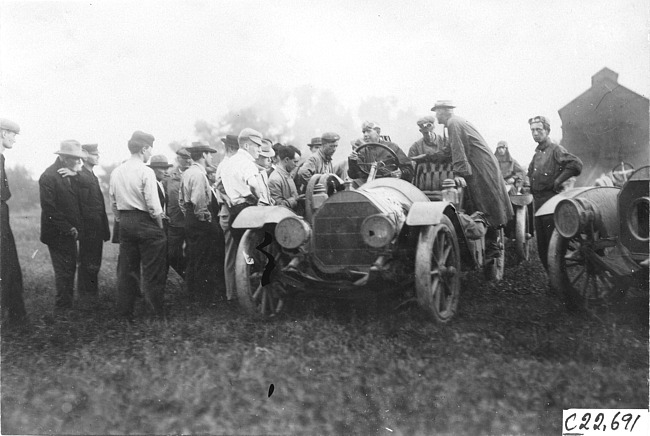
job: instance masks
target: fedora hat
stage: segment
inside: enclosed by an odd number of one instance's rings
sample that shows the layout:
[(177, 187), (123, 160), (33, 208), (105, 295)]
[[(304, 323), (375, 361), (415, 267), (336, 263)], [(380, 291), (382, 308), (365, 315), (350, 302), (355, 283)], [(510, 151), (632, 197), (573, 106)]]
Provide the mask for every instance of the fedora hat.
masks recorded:
[(194, 152), (201, 152), (216, 153), (219, 151), (218, 150), (206, 144), (199, 142), (193, 142), (191, 146), (186, 149), (191, 153)]
[(307, 144), (310, 148), (323, 146), (322, 145), (322, 138), (320, 137), (316, 137), (312, 138), (310, 143)]
[(79, 141), (73, 140), (66, 140), (61, 142), (59, 150), (55, 152), (55, 154), (80, 158), (84, 158), (88, 156), (83, 150), (81, 145)]
[(261, 148), (259, 152), (260, 155), (271, 158), (275, 156), (275, 152), (272, 145), (272, 142), (268, 140), (264, 139)]
[(172, 164), (169, 164), (166, 156), (164, 155), (156, 155), (151, 157), (150, 162), (148, 166), (152, 168), (161, 168), (166, 169), (172, 166)]
[(432, 111), (434, 111), (438, 108), (454, 108), (456, 107), (451, 100), (437, 100), (431, 110)]

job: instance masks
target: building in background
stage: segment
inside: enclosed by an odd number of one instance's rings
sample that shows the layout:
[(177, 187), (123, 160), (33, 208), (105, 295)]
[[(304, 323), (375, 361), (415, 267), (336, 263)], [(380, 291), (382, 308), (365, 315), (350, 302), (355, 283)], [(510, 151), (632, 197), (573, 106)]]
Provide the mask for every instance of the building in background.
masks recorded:
[(649, 99), (623, 86), (618, 83), (618, 74), (608, 68), (604, 68), (592, 76), (592, 86), (586, 91), (558, 111), (562, 122), (562, 145), (570, 152), (578, 156), (584, 163), (583, 171), (576, 181), (576, 186), (590, 186), (602, 174), (608, 172), (619, 163), (627, 162), (637, 169), (645, 165), (650, 165), (649, 113)]

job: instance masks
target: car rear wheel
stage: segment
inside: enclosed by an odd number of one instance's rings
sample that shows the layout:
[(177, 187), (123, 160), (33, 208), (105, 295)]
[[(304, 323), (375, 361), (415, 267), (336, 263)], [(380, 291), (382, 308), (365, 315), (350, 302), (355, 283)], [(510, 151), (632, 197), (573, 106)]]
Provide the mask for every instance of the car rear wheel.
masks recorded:
[[(555, 230), (552, 235), (549, 246), (548, 257), (549, 273), (552, 287), (563, 295), (568, 309), (574, 311), (581, 309), (587, 309), (605, 303), (619, 301), (631, 283), (627, 280), (616, 278), (594, 262), (589, 260), (589, 256), (584, 252), (584, 246), (590, 245), (585, 235), (578, 235), (570, 239), (564, 238)], [(604, 257), (606, 248), (593, 251), (595, 255)]]
[(249, 229), (244, 234), (240, 242), (236, 260), (236, 284), (239, 304), (248, 314), (254, 317), (264, 319), (277, 315), (282, 311), (284, 304), (284, 290), (279, 278), (280, 271), (283, 265), (280, 248), (274, 241), (272, 235), (262, 229)]
[(529, 237), (530, 233), (528, 227), (528, 208), (525, 206), (515, 207), (515, 244), (516, 252), (520, 260), (525, 261), (529, 260), (529, 243), (530, 239)]
[(444, 216), (439, 224), (423, 227), (420, 232), (416, 253), (415, 275), (416, 281), (416, 290), (418, 302), (433, 318), (437, 323), (446, 323), (451, 319), (457, 310), (460, 288), (460, 261), (458, 240), (452, 222)]

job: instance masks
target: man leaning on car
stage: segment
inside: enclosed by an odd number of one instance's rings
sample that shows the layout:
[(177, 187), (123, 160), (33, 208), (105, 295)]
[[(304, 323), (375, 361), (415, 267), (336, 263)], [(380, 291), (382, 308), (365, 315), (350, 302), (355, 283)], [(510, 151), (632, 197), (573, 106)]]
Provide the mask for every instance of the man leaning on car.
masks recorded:
[[(544, 203), (562, 190), (562, 184), (568, 179), (581, 173), (583, 163), (578, 157), (570, 153), (562, 146), (554, 142), (549, 138), (550, 124), (547, 118), (543, 116), (536, 116), (528, 120), (533, 138), (537, 144), (533, 158), (529, 166), (527, 175), (529, 179), (534, 200), (535, 210), (539, 210)], [(554, 228), (553, 214), (535, 218), (535, 228), (539, 257), (544, 267), (548, 270), (547, 254), (551, 236)]]

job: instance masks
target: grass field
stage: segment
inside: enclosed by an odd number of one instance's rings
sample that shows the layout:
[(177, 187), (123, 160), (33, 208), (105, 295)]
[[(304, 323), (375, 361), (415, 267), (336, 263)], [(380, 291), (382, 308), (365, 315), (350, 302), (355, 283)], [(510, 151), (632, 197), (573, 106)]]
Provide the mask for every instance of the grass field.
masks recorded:
[(54, 296), (53, 274), (47, 248), (38, 241), (39, 225), (37, 215), (11, 215), (25, 281), (25, 299), (31, 322), (28, 328), (2, 330), (2, 434), (360, 434), (539, 435), (560, 434), (563, 408), (648, 408), (648, 301), (642, 297), (628, 298), (624, 305), (591, 315), (569, 315), (558, 297), (548, 293), (546, 275), (537, 260), (506, 268), (506, 279), (498, 285), (486, 284), (476, 272), (469, 272), (463, 281), (459, 314), (446, 326), (435, 326), (415, 305), (399, 305), (399, 301), (354, 303), (307, 299), (294, 299), (286, 315), (269, 322), (253, 322), (239, 309), (219, 302), (209, 305), (191, 302), (182, 290), (179, 279), (171, 272), (165, 296), (171, 314), (166, 322), (139, 317), (132, 326), (113, 317), (117, 245), (107, 243), (100, 280), (101, 307), (94, 311), (75, 310), (68, 318), (52, 316)]

